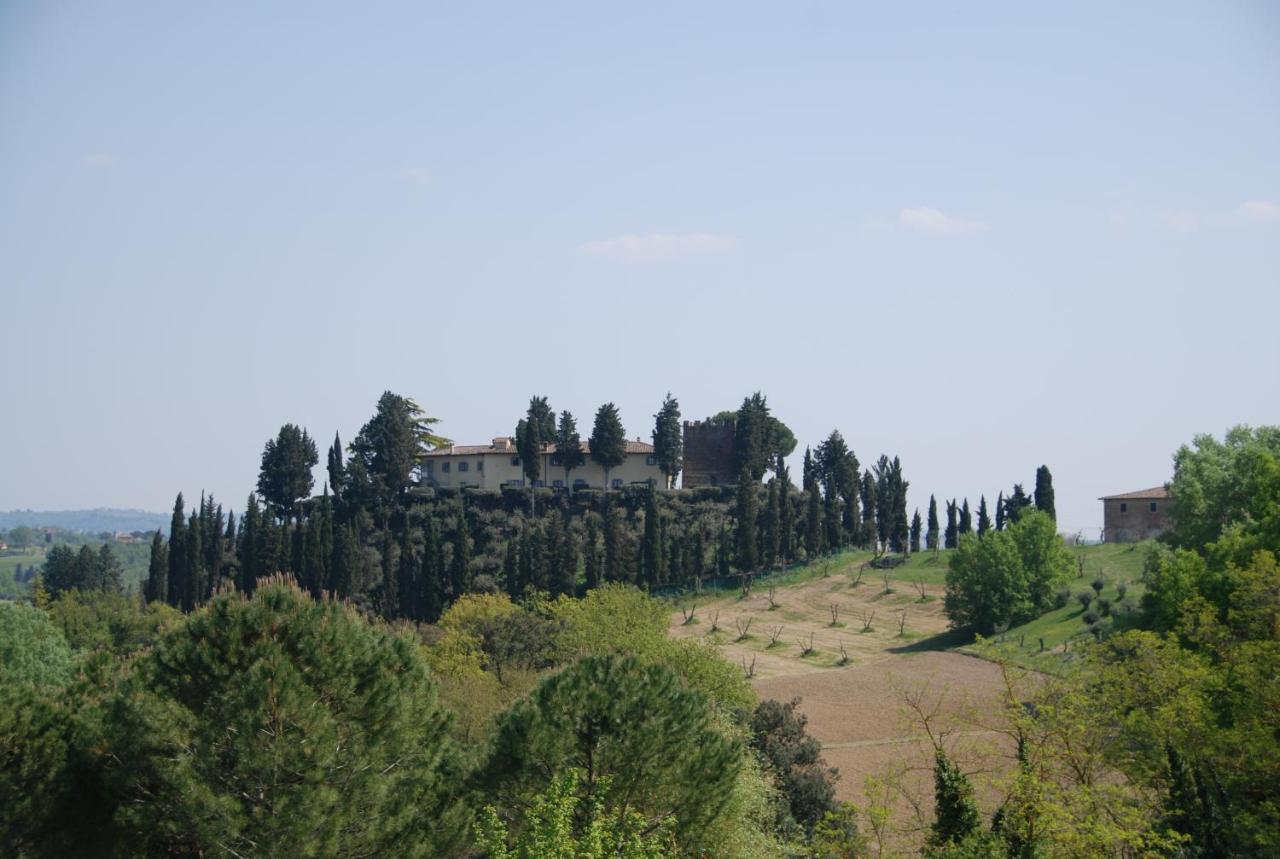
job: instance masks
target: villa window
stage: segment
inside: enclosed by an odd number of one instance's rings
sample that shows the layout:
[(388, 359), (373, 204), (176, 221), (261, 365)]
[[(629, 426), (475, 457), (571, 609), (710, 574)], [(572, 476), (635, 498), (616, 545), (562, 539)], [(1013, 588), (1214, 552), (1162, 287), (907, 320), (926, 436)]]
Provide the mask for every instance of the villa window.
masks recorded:
[(619, 489), (622, 487), (623, 483), (622, 479), (618, 478), (614, 478), (611, 482), (612, 489)]
[(521, 460), (519, 456), (512, 456), (510, 461), (511, 465), (517, 467), (521, 465)]
[(557, 467), (562, 467), (563, 463), (561, 456), (558, 454), (552, 454), (550, 460), (550, 465)]
[(483, 459), (477, 461), (477, 466), (476, 470), (482, 472), (484, 464)]
[(469, 471), (469, 462), (465, 461), (458, 462), (458, 470), (460, 473)]
[(655, 455), (646, 456), (646, 466), (653, 466), (657, 465), (657, 460)]
[(1120, 508), (1120, 513), (1127, 513), (1127, 503), (1121, 501)]
[(1151, 513), (1157, 512), (1157, 502), (1152, 501), (1154, 502), (1150, 502), (1149, 509)]
[(441, 471), (444, 473), (449, 473), (451, 469), (451, 465), (448, 461), (442, 462)]

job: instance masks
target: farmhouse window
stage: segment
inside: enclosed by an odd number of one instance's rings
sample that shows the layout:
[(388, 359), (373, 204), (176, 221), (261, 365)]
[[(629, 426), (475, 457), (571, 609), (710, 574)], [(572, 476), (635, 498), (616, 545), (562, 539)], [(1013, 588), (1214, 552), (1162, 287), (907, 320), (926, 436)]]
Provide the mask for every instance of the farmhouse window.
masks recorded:
[(521, 461), (519, 456), (511, 456), (511, 466), (521, 466)]
[(469, 471), (469, 462), (465, 461), (458, 462), (458, 472), (465, 472)]
[(657, 464), (656, 456), (650, 455), (646, 457), (646, 465), (653, 466)]
[(477, 461), (477, 471), (483, 471), (484, 463), (482, 459)]
[(1149, 506), (1150, 512), (1157, 512), (1157, 502), (1151, 502)]
[(1121, 501), (1120, 508), (1120, 513), (1127, 513), (1127, 503)]
[(449, 473), (451, 469), (451, 464), (447, 461), (442, 463), (441, 468), (442, 473)]

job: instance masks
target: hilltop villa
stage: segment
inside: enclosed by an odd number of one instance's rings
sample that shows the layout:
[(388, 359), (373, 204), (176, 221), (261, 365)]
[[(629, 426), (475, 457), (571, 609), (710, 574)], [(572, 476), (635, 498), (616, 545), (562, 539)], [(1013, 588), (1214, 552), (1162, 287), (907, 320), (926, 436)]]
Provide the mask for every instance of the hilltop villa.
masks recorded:
[(1156, 537), (1170, 527), (1170, 512), (1173, 501), (1169, 490), (1163, 486), (1149, 489), (1103, 497), (1104, 509), (1104, 541), (1110, 543), (1130, 543)]
[[(423, 475), (427, 483), (440, 488), (499, 488), (505, 486), (526, 486), (521, 460), (513, 437), (497, 437), (489, 445), (452, 445), (426, 453)], [(540, 486), (583, 488), (603, 488), (605, 481), (604, 469), (591, 459), (589, 445), (585, 440), (581, 446), (585, 461), (566, 475), (554, 444), (544, 445), (541, 454), (541, 477), (534, 485)], [(612, 488), (654, 480), (658, 486), (664, 485), (664, 476), (658, 466), (653, 445), (637, 440), (626, 442), (626, 457), (624, 463), (610, 470), (609, 479)]]

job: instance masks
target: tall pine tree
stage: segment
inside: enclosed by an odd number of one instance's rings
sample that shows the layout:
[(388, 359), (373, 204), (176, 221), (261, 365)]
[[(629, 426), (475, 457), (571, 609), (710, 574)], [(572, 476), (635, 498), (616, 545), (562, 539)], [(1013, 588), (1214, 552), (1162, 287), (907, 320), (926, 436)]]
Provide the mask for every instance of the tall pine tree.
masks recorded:
[(929, 503), (927, 524), (926, 541), (926, 547), (930, 550), (937, 550), (940, 533), (940, 526), (936, 501), (935, 497), (931, 494)]
[(1042, 465), (1037, 469), (1034, 493), (1034, 503), (1036, 508), (1044, 512), (1056, 523), (1056, 512), (1054, 491), (1051, 474), (1047, 465)]
[(659, 411), (655, 416), (655, 425), (652, 435), (655, 456), (657, 463), (665, 478), (665, 488), (669, 489), (674, 488), (676, 479), (683, 467), (683, 440), (678, 401), (668, 392)]

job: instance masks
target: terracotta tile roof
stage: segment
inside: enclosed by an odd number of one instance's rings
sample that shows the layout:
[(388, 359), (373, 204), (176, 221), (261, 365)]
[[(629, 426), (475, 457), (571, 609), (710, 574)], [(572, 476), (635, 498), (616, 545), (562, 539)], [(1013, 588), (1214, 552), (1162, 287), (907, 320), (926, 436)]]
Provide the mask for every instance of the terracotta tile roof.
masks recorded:
[[(476, 456), (489, 454), (508, 455), (514, 456), (519, 454), (513, 438), (508, 446), (499, 446), (492, 443), (485, 445), (454, 445), (427, 452), (426, 457), (465, 456)], [(627, 454), (653, 454), (654, 445), (638, 440), (625, 441), (625, 449)], [(548, 454), (555, 454), (556, 444), (545, 444), (541, 453)], [(590, 443), (584, 440), (580, 445), (584, 454), (590, 454)]]
[(1099, 500), (1140, 500), (1151, 499), (1155, 500), (1171, 498), (1172, 494), (1166, 486), (1160, 486), (1149, 489), (1101, 497)]

